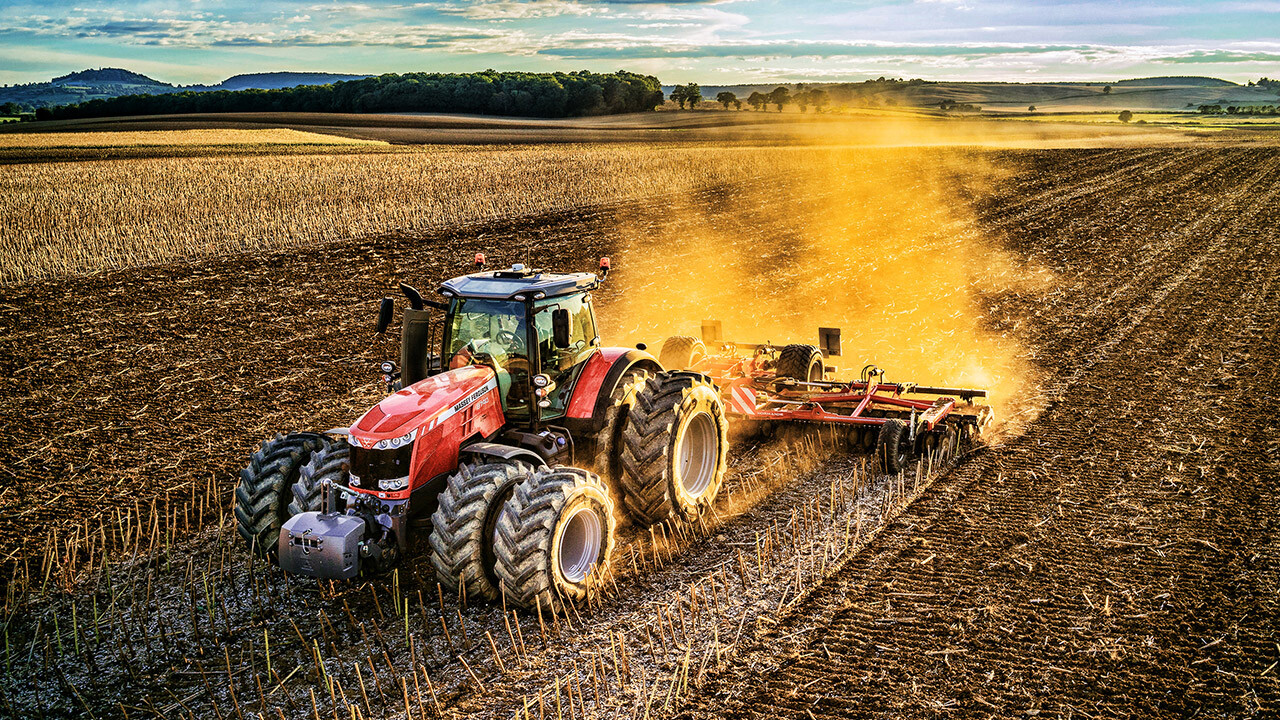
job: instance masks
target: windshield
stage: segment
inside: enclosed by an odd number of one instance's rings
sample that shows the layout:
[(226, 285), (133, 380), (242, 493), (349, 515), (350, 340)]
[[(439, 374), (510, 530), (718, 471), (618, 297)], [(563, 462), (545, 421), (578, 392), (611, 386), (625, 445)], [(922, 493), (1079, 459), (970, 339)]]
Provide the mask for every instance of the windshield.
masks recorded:
[(451, 358), (457, 355), (473, 356), (482, 353), (492, 356), (495, 360), (503, 361), (509, 358), (527, 358), (527, 327), (524, 319), (525, 309), (522, 303), (509, 301), (463, 298), (454, 299), (449, 328), (449, 346), (446, 351)]

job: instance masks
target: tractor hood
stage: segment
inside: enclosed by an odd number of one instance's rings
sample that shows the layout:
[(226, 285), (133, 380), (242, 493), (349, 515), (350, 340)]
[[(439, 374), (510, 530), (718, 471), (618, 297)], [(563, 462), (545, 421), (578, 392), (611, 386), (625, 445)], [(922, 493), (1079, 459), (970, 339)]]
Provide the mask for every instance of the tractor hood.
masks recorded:
[(464, 410), (498, 386), (495, 370), (485, 366), (467, 366), (426, 378), (385, 398), (361, 417), (350, 429), (351, 443), (367, 449), (397, 447), (412, 441), (419, 432), (428, 432), (453, 415)]

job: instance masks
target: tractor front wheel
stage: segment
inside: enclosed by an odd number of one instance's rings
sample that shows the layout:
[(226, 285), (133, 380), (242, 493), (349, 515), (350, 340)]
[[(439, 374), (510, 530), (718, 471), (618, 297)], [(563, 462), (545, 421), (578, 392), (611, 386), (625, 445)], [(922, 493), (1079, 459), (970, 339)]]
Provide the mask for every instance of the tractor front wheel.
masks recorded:
[(236, 490), (234, 511), (238, 532), (253, 552), (274, 562), (277, 555), (277, 543), (282, 525), (291, 515), (289, 507), (292, 487), (299, 477), (301, 468), (308, 463), (312, 454), (329, 446), (329, 439), (317, 433), (293, 433), (288, 435), (280, 434), (265, 442), (251, 455), (249, 465), (240, 471), (240, 482)]
[(647, 379), (637, 392), (622, 433), (622, 504), (636, 521), (647, 526), (674, 515), (684, 520), (694, 520), (710, 506), (722, 485), (727, 465), (728, 426), (719, 392), (702, 374), (688, 372), (663, 372)]
[(614, 507), (602, 483), (593, 473), (573, 467), (556, 467), (537, 471), (515, 486), (498, 519), (495, 537), (495, 573), (511, 602), (526, 608), (556, 613), (563, 610), (567, 602), (582, 603), (592, 596), (608, 577), (615, 532)]
[(350, 456), (350, 444), (344, 441), (331, 443), (312, 454), (309, 461), (300, 470), (298, 479), (292, 486), (292, 499), (288, 507), (288, 516), (292, 517), (303, 512), (320, 511), (322, 506), (322, 482), (327, 479), (340, 486), (347, 486), (349, 482)]
[(532, 476), (534, 470), (525, 463), (511, 461), (485, 464), (476, 466), (463, 464), (448, 479), (445, 489), (440, 493), (438, 508), (431, 517), (432, 531), (429, 538), (431, 563), (441, 584), (455, 592), (461, 590), (467, 600), (492, 602), (500, 599), (495, 568), (495, 543), (497, 522), (503, 507), (516, 485)]

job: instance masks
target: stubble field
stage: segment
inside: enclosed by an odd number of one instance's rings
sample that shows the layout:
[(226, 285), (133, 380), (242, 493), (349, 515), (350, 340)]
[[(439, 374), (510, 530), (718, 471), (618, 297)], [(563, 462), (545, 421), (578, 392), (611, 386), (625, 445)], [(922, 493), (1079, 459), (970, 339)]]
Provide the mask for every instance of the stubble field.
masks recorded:
[[(737, 154), (698, 149), (696, 178), (679, 174), (633, 195), (458, 222), (223, 256), (11, 283), (0, 290), (1, 432), (0, 534), (7, 563), (2, 707), (15, 716), (176, 717), (820, 717), (1272, 715), (1280, 705), (1276, 477), (1280, 477), (1277, 204), (1280, 152), (1268, 147), (1188, 145), (1094, 149), (765, 149)], [(394, 354), (395, 342), (372, 334), (375, 301), (404, 279), (425, 288), (462, 271), (476, 252), (557, 269), (588, 269), (605, 253), (618, 268), (597, 298), (605, 340), (654, 342), (714, 315), (732, 336), (800, 336), (828, 319), (844, 327), (850, 369), (874, 360), (905, 379), (992, 385), (1004, 424), (994, 442), (950, 468), (885, 478), (827, 438), (802, 433), (765, 444), (737, 443), (727, 489), (708, 525), (625, 533), (609, 594), (564, 618), (543, 618), (441, 598), (424, 559), (412, 556), (393, 576), (344, 585), (289, 582), (250, 561), (232, 535), (226, 504), (244, 453), (275, 430), (347, 423), (379, 396), (375, 362)]]

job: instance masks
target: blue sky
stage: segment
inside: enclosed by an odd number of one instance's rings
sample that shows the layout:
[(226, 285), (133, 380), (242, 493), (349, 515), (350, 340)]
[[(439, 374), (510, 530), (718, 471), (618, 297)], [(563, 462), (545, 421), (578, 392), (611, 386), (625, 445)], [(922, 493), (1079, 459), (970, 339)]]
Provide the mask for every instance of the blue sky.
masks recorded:
[(235, 73), (281, 70), (368, 73), (416, 71), (626, 69), (656, 74), (666, 83), (695, 81), (703, 83), (860, 80), (881, 75), (966, 80), (1102, 80), (1154, 75), (1211, 75), (1241, 82), (1261, 76), (1280, 77), (1280, 0), (1149, 2), (966, 0), (825, 1), (821, 0), (687, 0), (648, 3), (635, 0), (549, 0), (331, 1), (209, 0), (120, 2), (0, 0), (0, 83), (34, 82), (88, 67), (126, 67), (172, 83), (213, 83)]

